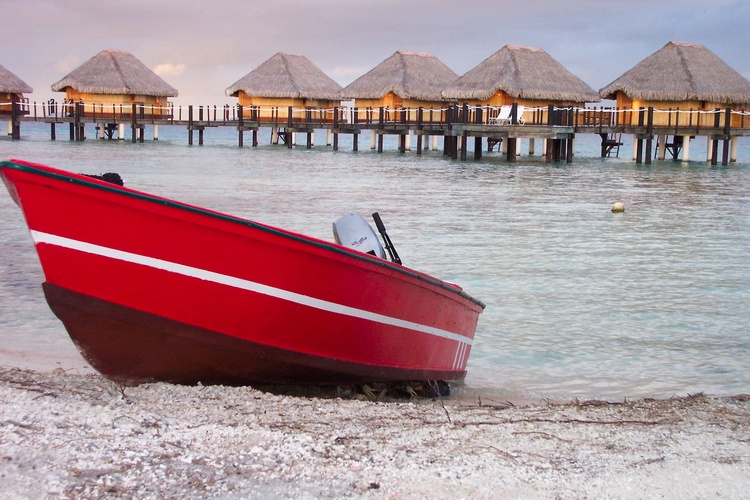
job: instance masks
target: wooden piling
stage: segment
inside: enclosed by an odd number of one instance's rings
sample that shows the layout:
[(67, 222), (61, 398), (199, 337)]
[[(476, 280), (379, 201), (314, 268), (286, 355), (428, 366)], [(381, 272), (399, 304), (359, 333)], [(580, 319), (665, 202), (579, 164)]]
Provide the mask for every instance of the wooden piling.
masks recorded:
[(76, 127), (76, 141), (80, 142), (85, 140), (85, 123), (82, 119), (84, 114), (84, 105), (81, 101), (75, 104), (76, 117), (75, 115)]
[(294, 145), (294, 132), (292, 132), (293, 120), (293, 107), (288, 105), (287, 110), (287, 118), (286, 139), (286, 144), (288, 149), (292, 149)]
[(574, 150), (574, 134), (569, 134), (568, 140), (567, 149), (566, 161), (569, 165), (573, 162)]
[(420, 106), (417, 111), (417, 142), (416, 153), (419, 157), (422, 153), (423, 132), (423, 116), (424, 112), (423, 107)]
[[(203, 145), (203, 141), (204, 129), (203, 125), (198, 125), (198, 143), (199, 145)], [(204, 119), (203, 106), (199, 106), (198, 109), (198, 119), (199, 123), (202, 123)]]
[[(554, 139), (549, 139), (546, 141), (545, 154), (545, 162), (549, 163), (553, 161), (554, 149)], [(551, 103), (547, 107), (547, 126), (551, 128), (554, 124), (554, 107)]]
[(131, 142), (136, 144), (137, 140), (137, 121), (136, 112), (137, 106), (134, 102), (131, 107)]
[(244, 115), (243, 106), (239, 104), (237, 105), (238, 125), (237, 127), (238, 131), (238, 147), (244, 147)]
[[(474, 138), (474, 159), (478, 161), (482, 156), (482, 139), (479, 135)], [(481, 106), (477, 106), (475, 116), (475, 123), (479, 125), (483, 124), (483, 109)]]
[[(642, 163), (643, 151), (643, 139), (641, 134), (637, 133), (634, 138), (636, 143), (635, 158), (636, 163)], [(644, 115), (645, 111), (643, 107), (639, 108), (638, 123), (639, 128), (643, 127), (644, 125), (645, 116)]]
[[(712, 135), (709, 139), (711, 142), (711, 150), (710, 161), (711, 165), (718, 165), (718, 140), (719, 140), (717, 135)], [(716, 108), (714, 116), (714, 128), (719, 129), (720, 127), (721, 113), (719, 108)]]
[(191, 104), (188, 108), (188, 145), (193, 145), (193, 107)]
[(446, 123), (447, 127), (444, 133), (444, 155), (448, 156), (455, 160), (457, 156), (455, 151), (456, 147), (455, 137), (451, 133), (452, 125), (455, 121), (456, 108), (455, 104), (448, 107), (446, 114)]
[[(145, 127), (146, 126), (141, 123), (139, 126), (139, 142), (143, 143), (145, 140)], [(145, 117), (144, 115), (145, 111), (144, 109), (145, 107), (142, 103), (139, 107), (140, 118), (144, 119)]]
[(11, 140), (20, 140), (20, 121), (18, 120), (19, 112), (18, 107), (18, 103), (14, 100), (12, 100), (11, 105)]
[(725, 136), (723, 143), (722, 160), (722, 164), (723, 166), (727, 166), (729, 162), (730, 140)]
[[(399, 145), (400, 152), (404, 154), (407, 148), (407, 137), (408, 131), (407, 134), (403, 133), (400, 134)], [(400, 110), (399, 115), (399, 121), (405, 128), (407, 121), (407, 112), (403, 110)]]
[(653, 131), (653, 119), (654, 107), (648, 107), (647, 116), (646, 147), (645, 164), (651, 164), (652, 153)]
[(691, 136), (687, 135), (686, 136), (682, 136), (683, 141), (682, 144), (682, 162), (686, 163), (687, 162), (689, 161), (690, 141), (690, 137)]
[(731, 109), (727, 107), (725, 111), (724, 129), (723, 144), (722, 165), (727, 166), (729, 162), (730, 144), (731, 139), (730, 135), (731, 115)]
[(507, 142), (507, 153), (506, 157), (508, 162), (516, 162), (517, 158), (516, 151), (517, 153), (517, 138), (513, 137), (508, 137)]
[(381, 105), (378, 112), (378, 133), (377, 144), (378, 142), (377, 150), (378, 154), (383, 152), (383, 135), (382, 131), (384, 127), (384, 119), (385, 121), (384, 113), (384, 109)]
[(667, 136), (664, 134), (657, 134), (657, 148), (656, 156), (659, 161), (664, 161), (666, 157), (666, 148)]
[(707, 136), (707, 152), (706, 161), (715, 166), (718, 162), (718, 156), (719, 136), (714, 134)]
[(334, 151), (338, 151), (338, 141), (339, 119), (339, 108), (335, 105), (333, 113), (333, 139), (332, 146)]
[(79, 129), (80, 125), (80, 118), (78, 115), (78, 104), (74, 103), (72, 108), (73, 116), (73, 121), (71, 129), (71, 139), (75, 141), (80, 141), (80, 133)]
[(359, 122), (359, 112), (357, 107), (353, 107), (353, 118), (352, 120), (355, 127), (353, 134), (353, 151), (358, 151), (358, 141), (359, 133), (356, 129), (357, 125)]

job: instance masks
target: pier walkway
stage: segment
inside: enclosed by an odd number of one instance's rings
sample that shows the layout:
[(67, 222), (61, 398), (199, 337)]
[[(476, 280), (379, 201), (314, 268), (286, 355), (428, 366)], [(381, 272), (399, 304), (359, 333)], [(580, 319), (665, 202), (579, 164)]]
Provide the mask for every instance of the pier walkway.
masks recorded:
[(701, 136), (708, 141), (708, 161), (718, 164), (720, 144), (722, 165), (735, 160), (737, 137), (750, 136), (750, 113), (718, 108), (712, 111), (644, 108), (640, 109), (553, 107), (524, 108), (516, 105), (500, 107), (453, 105), (440, 109), (405, 109), (338, 107), (327, 109), (267, 108), (231, 106), (187, 106), (103, 105), (67, 102), (30, 103), (26, 100), (18, 103), (1, 103), (10, 113), (0, 111), (0, 119), (8, 119), (8, 135), (19, 139), (22, 122), (41, 122), (50, 124), (50, 139), (57, 140), (57, 125), (68, 125), (70, 141), (86, 140), (86, 124), (96, 125), (100, 139), (125, 139), (125, 129), (130, 128), (131, 142), (143, 142), (146, 126), (153, 127), (153, 140), (158, 139), (159, 126), (177, 126), (186, 128), (188, 144), (194, 145), (194, 133), (198, 133), (198, 144), (202, 145), (205, 130), (214, 127), (230, 127), (238, 131), (238, 146), (244, 146), (246, 132), (251, 134), (253, 146), (257, 146), (259, 128), (271, 128), (272, 143), (293, 147), (295, 134), (306, 134), (308, 148), (312, 147), (314, 130), (323, 130), (327, 135), (327, 144), (338, 150), (338, 134), (351, 134), (353, 150), (359, 150), (359, 136), (367, 130), (371, 135), (371, 148), (383, 152), (383, 135), (399, 135), (399, 151), (411, 149), (412, 136), (416, 136), (416, 152), (419, 156), (432, 138), (434, 150), (438, 148), (437, 139), (443, 137), (443, 154), (455, 159), (467, 160), (469, 141), (474, 140), (473, 159), (480, 160), (485, 144), (488, 151), (499, 145), (512, 163), (520, 152), (520, 139), (528, 139), (530, 153), (534, 153), (535, 141), (539, 139), (546, 161), (572, 161), (575, 134), (585, 133), (601, 135), (601, 156), (618, 153), (622, 134), (633, 135), (633, 157), (636, 162), (650, 163), (652, 156), (664, 159), (667, 153), (688, 162), (690, 139)]

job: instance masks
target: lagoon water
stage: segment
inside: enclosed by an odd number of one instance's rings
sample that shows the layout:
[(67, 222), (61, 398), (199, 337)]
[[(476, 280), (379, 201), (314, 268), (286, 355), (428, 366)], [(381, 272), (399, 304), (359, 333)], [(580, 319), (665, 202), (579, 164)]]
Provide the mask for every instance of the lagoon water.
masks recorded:
[[(455, 162), (434, 151), (398, 153), (394, 140), (386, 138), (384, 154), (369, 150), (369, 133), (362, 133), (359, 152), (352, 152), (350, 139), (341, 135), (339, 152), (333, 152), (319, 132), (313, 148), (272, 146), (267, 132), (260, 134), (260, 147), (237, 148), (236, 130), (207, 129), (204, 146), (188, 146), (184, 128), (161, 126), (159, 140), (136, 144), (129, 141), (97, 141), (93, 127), (84, 143), (69, 142), (58, 129), (58, 141), (50, 141), (48, 124), (23, 124), (21, 141), (0, 137), (0, 159), (18, 158), (84, 173), (119, 172), (126, 186), (331, 240), (331, 221), (347, 212), (380, 212), (404, 264), (458, 284), (488, 305), (480, 319), (465, 382), (457, 387), (459, 393), (490, 398), (605, 398), (666, 397), (698, 393), (725, 395), (750, 392), (750, 139), (741, 139), (737, 163), (714, 167), (705, 162), (705, 138), (692, 141), (689, 164), (670, 161), (636, 165), (627, 137), (619, 158), (598, 158), (598, 136), (578, 135), (574, 163), (544, 163), (541, 157), (524, 155), (511, 165), (498, 152), (486, 153), (482, 161)], [(21, 214), (3, 188), (0, 192), (0, 363), (32, 368), (60, 367), (88, 371), (62, 326), (46, 305), (40, 285), (44, 277)], [(615, 201), (626, 205), (624, 214), (609, 211)]]

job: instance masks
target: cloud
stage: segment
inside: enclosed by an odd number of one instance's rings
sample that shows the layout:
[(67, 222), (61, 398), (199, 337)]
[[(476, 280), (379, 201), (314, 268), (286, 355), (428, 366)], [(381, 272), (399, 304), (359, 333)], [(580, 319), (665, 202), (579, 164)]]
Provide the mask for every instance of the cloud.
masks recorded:
[(156, 65), (153, 69), (154, 73), (160, 76), (178, 76), (182, 74), (185, 70), (187, 68), (186, 64), (180, 63), (178, 64), (166, 63)]
[(336, 66), (331, 72), (332, 77), (335, 79), (340, 79), (344, 81), (352, 81), (357, 78), (361, 76), (371, 69), (371, 67), (363, 66)]
[(73, 56), (69, 56), (62, 59), (57, 62), (56, 67), (59, 71), (65, 74), (68, 74), (79, 66), (79, 61), (78, 57)]

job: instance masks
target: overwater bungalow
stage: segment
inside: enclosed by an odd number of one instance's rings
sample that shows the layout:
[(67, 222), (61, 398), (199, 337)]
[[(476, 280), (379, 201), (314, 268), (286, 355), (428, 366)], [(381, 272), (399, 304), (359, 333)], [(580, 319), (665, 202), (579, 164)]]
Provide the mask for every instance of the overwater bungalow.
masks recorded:
[(138, 112), (151, 116), (161, 116), (169, 113), (169, 97), (176, 97), (179, 93), (129, 52), (110, 49), (105, 49), (81, 65), (52, 86), (54, 92), (65, 92), (66, 102), (83, 102), (86, 115), (95, 114), (105, 116), (131, 115), (133, 104), (143, 105)]
[[(446, 107), (447, 102), (442, 96), (442, 90), (459, 76), (431, 54), (420, 52), (398, 51), (377, 66), (344, 88), (341, 94), (344, 99), (354, 99), (356, 107), (360, 110), (371, 108), (376, 119), (380, 107), (392, 110), (403, 108), (415, 109), (423, 106), (424, 110), (434, 109), (433, 121), (439, 121), (440, 117), (438, 110)], [(429, 113), (425, 112), (424, 121), (430, 121)]]
[(239, 105), (243, 107), (243, 113), (251, 113), (253, 119), (266, 122), (273, 121), (286, 122), (288, 118), (288, 108), (292, 108), (292, 120), (296, 122), (304, 121), (306, 109), (313, 108), (332, 111), (333, 107), (339, 105), (341, 86), (304, 56), (279, 52), (250, 72), (225, 90), (227, 96), (238, 98)]
[(446, 99), (475, 106), (489, 106), (495, 108), (514, 104), (528, 108), (535, 108), (552, 106), (582, 106), (589, 102), (598, 102), (600, 98), (597, 92), (540, 48), (506, 45), (449, 85), (444, 88), (442, 95)]
[(11, 103), (16, 102), (25, 102), (26, 99), (23, 94), (33, 92), (33, 89), (21, 79), (0, 64), (0, 114), (11, 115)]
[[(658, 51), (649, 56), (608, 85), (600, 90), (599, 95), (604, 99), (615, 99), (617, 108), (632, 110), (652, 107), (658, 111), (654, 113), (653, 125), (699, 125), (712, 126), (715, 121), (715, 110), (729, 108), (735, 111), (750, 111), (750, 82), (702, 45), (671, 41)], [(634, 125), (639, 118), (636, 112), (620, 119), (628, 119), (628, 125)], [(734, 116), (732, 125), (739, 126), (740, 116)], [(699, 110), (706, 113), (694, 113)]]

